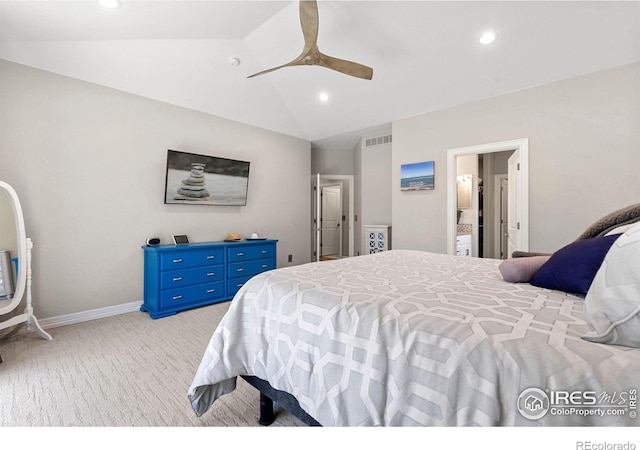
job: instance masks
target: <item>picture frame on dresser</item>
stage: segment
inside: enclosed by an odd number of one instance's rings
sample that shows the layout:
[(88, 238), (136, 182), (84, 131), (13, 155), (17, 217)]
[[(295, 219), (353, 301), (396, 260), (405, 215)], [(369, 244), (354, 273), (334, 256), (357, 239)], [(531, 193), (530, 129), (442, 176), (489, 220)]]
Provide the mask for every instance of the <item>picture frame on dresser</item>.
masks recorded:
[(153, 320), (176, 314), (181, 311), (230, 300), (248, 280), (259, 274), (277, 267), (277, 239), (266, 239), (257, 241), (228, 242), (224, 241), (195, 243), (176, 245), (143, 246), (144, 256), (144, 299), (140, 311), (148, 313)]
[(174, 235), (173, 234), (172, 239), (175, 245), (184, 245), (189, 243), (189, 241), (187, 235)]

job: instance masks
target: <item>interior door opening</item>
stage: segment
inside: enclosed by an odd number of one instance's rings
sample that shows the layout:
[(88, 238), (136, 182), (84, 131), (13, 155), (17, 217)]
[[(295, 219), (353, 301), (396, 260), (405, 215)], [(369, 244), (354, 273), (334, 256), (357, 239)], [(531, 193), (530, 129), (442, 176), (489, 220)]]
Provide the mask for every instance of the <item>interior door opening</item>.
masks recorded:
[[(447, 254), (457, 254), (460, 229), (469, 229), (458, 225), (469, 225), (472, 230), (472, 255), (500, 259), (511, 255), (514, 249), (528, 251), (529, 245), (529, 181), (528, 138), (513, 140), (447, 150)], [(474, 181), (471, 207), (459, 214), (457, 192), (458, 160), (475, 161), (464, 169), (470, 172)], [(498, 175), (500, 171), (504, 171), (508, 181), (506, 196), (507, 206), (499, 213), (507, 213), (507, 251), (500, 250), (500, 245), (504, 246), (504, 233), (501, 229), (500, 217), (496, 218), (496, 211), (500, 209), (501, 198), (496, 198), (495, 191), (502, 189), (496, 184), (494, 175)], [(507, 166), (487, 177), (487, 171), (480, 171), (479, 167), (494, 163), (500, 154), (507, 158)], [(482, 234), (482, 241), (478, 240)]]
[(311, 226), (312, 238), (311, 261), (317, 261), (342, 258), (354, 255), (354, 177), (350, 175), (334, 175), (314, 174), (312, 178), (312, 209)]
[[(517, 201), (517, 195), (510, 198), (504, 194), (508, 193), (509, 175), (509, 160), (517, 162), (518, 155), (514, 149), (477, 155), (470, 155), (465, 157), (477, 158), (477, 202), (467, 215), (473, 214), (477, 216), (473, 222), (477, 224), (477, 247), (474, 256), (485, 258), (506, 259), (509, 252), (502, 245), (504, 233), (508, 233), (508, 208), (510, 203)], [(516, 157), (512, 158), (515, 153)]]

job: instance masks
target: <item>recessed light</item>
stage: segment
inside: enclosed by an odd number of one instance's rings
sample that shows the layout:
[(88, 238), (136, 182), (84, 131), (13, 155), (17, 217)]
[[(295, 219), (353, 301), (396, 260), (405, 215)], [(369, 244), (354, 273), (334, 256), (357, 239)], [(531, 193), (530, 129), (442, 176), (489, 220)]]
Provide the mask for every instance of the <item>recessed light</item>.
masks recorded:
[(99, 0), (98, 3), (101, 7), (106, 8), (113, 9), (120, 8), (122, 5), (120, 1), (118, 0)]
[(494, 32), (490, 31), (486, 32), (481, 36), (480, 41), (481, 44), (486, 45), (490, 44), (494, 42), (496, 38), (496, 34)]
[(327, 102), (329, 99), (329, 95), (325, 92), (323, 92), (319, 94), (319, 100), (323, 102)]

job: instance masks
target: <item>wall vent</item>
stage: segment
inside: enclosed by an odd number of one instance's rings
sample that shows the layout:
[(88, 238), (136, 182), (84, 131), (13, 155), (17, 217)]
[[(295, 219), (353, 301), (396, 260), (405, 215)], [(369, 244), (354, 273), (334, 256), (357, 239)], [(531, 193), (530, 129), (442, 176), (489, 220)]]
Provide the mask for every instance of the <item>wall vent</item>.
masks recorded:
[(366, 139), (365, 143), (365, 147), (375, 146), (380, 145), (387, 144), (392, 142), (392, 135), (385, 135), (387, 136), (383, 136), (372, 138)]

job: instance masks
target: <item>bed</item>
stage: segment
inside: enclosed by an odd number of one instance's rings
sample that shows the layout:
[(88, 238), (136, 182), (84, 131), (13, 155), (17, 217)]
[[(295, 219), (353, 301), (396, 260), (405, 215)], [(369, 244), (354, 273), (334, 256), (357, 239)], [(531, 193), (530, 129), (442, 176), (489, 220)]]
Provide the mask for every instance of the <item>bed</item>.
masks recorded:
[[(205, 414), (218, 397), (234, 391), (239, 375), (261, 390), (263, 407), (270, 408), (269, 401), (275, 399), (308, 423), (326, 426), (638, 426), (636, 395), (640, 382), (640, 349), (631, 345), (616, 345), (615, 339), (584, 339), (591, 332), (599, 312), (592, 308), (588, 321), (585, 317), (586, 296), (520, 283), (505, 281), (499, 269), (503, 261), (447, 255), (411, 250), (393, 250), (380, 253), (277, 269), (256, 276), (243, 286), (214, 332), (189, 389), (188, 398), (197, 416)], [(637, 313), (626, 325), (637, 325)]]

